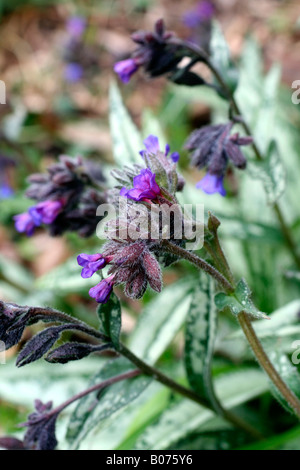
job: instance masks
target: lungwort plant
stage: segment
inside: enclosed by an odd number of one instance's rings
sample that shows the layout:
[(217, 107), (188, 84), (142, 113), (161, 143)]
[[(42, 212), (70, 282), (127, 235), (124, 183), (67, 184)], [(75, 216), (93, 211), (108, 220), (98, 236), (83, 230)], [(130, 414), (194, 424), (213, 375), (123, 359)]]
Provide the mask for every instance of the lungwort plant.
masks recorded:
[[(279, 200), (285, 190), (285, 172), (280, 156), (282, 145), (292, 145), (273, 132), (280, 119), (273, 108), (278, 82), (278, 69), (273, 67), (266, 78), (251, 62), (260, 60), (254, 42), (248, 42), (239, 73), (231, 59), (219, 26), (211, 23), (210, 47), (201, 48), (193, 41), (184, 41), (165, 29), (164, 21), (158, 19), (152, 32), (140, 31), (131, 36), (137, 47), (130, 56), (116, 63), (114, 69), (121, 81), (127, 84), (143, 70), (152, 80), (163, 75), (171, 82), (171, 100), (197, 99), (197, 95), (221, 104), (213, 124), (196, 129), (182, 141), (182, 148), (172, 149), (165, 142), (155, 119), (148, 117), (144, 139), (131, 120), (114, 81), (110, 89), (111, 130), (116, 167), (107, 179), (107, 170), (85, 159), (63, 156), (44, 173), (30, 175), (27, 196), (35, 201), (27, 211), (15, 216), (15, 230), (30, 236), (43, 224), (54, 237), (70, 231), (88, 239), (98, 234), (96, 249), (76, 253), (84, 283), (80, 288), (94, 300), (99, 325), (92, 319), (90, 324), (51, 307), (25, 306), (0, 302), (0, 338), (8, 349), (20, 342), (26, 327), (34, 334), (23, 346), (16, 360), (19, 368), (43, 359), (51, 364), (29, 370), (36, 371), (44, 385), (35, 398), (35, 410), (21, 426), (25, 427), (24, 437), (1, 437), (0, 443), (4, 448), (48, 450), (59, 448), (84, 448), (86, 442), (97, 448), (136, 449), (186, 449), (255, 447), (264, 449), (277, 428), (276, 414), (286, 414), (286, 432), (300, 419), (300, 382), (296, 362), (290, 361), (291, 345), (299, 333), (299, 302), (288, 285), (281, 297), (286, 305), (275, 311), (277, 291), (282, 289), (283, 277), (289, 267), (290, 279), (300, 267), (300, 256), (290, 222), (296, 197)], [(73, 371), (77, 377), (84, 369), (86, 375), (93, 373), (87, 388), (77, 382), (77, 393), (54, 406), (48, 399), (47, 376), (66, 389), (62, 376)], [(57, 271), (44, 279), (44, 289), (60, 290), (69, 281), (68, 293), (75, 293), (80, 274), (73, 258), (70, 275)], [(128, 299), (144, 299), (144, 308), (132, 333), (122, 336), (123, 313), (139, 303), (128, 303)], [(199, 181), (195, 185), (181, 175), (181, 149), (187, 150)], [(174, 281), (163, 286), (163, 274), (172, 272)], [(209, 71), (204, 78), (197, 73), (199, 63)], [(28, 377), (21, 371), (14, 371), (14, 380)], [(84, 366), (72, 369), (70, 362), (81, 360)], [(184, 330), (184, 347), (178, 349), (179, 341)], [(283, 408), (269, 396), (270, 390)], [(60, 377), (55, 376), (55, 369), (62, 370)], [(67, 434), (61, 437), (60, 424)], [(249, 96), (257, 104), (250, 107)], [(232, 190), (232, 180), (239, 189)]]

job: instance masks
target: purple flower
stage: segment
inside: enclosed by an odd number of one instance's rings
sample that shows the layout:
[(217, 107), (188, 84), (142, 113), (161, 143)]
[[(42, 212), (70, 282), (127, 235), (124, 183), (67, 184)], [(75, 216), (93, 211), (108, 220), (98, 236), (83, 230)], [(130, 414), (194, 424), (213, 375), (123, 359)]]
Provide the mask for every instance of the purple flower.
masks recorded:
[(120, 190), (120, 195), (136, 201), (151, 200), (156, 199), (158, 195), (159, 195), (161, 191), (158, 185), (155, 180), (155, 175), (148, 168), (141, 170), (140, 174), (135, 177), (133, 180), (134, 189), (128, 189), (124, 187)]
[(14, 193), (13, 189), (11, 188), (9, 184), (5, 183), (3, 183), (0, 188), (0, 199), (6, 199), (11, 197)]
[(57, 445), (57, 441), (55, 433), (56, 420), (59, 414), (52, 412), (52, 401), (45, 404), (39, 400), (35, 400), (35, 411), (28, 416), (27, 422), (22, 424), (28, 428), (24, 438), (24, 448), (30, 450), (54, 450)]
[(139, 66), (138, 66), (136, 61), (134, 59), (130, 58), (122, 61), (117, 62), (114, 66), (114, 70), (119, 76), (123, 83), (128, 83), (132, 75), (137, 71)]
[(66, 80), (72, 83), (74, 83), (79, 82), (83, 75), (83, 70), (82, 66), (74, 62), (72, 63), (68, 63), (65, 68), (64, 75)]
[(47, 200), (37, 204), (35, 207), (30, 208), (28, 212), (37, 225), (39, 225), (42, 223), (47, 224), (51, 224), (56, 218), (61, 211), (63, 207), (63, 202), (59, 200), (56, 201), (52, 200)]
[(25, 212), (14, 216), (16, 230), (21, 233), (26, 232), (27, 236), (31, 236), (34, 232), (35, 228), (36, 227), (40, 225), (37, 220), (34, 219), (29, 212)]
[(202, 189), (205, 193), (209, 194), (220, 193), (220, 195), (225, 196), (226, 194), (225, 187), (224, 189), (223, 182), (224, 176), (220, 176), (209, 173), (207, 173), (202, 180), (199, 181), (196, 186), (197, 189)]
[(89, 295), (93, 298), (99, 303), (107, 303), (109, 299), (113, 289), (113, 276), (111, 276), (106, 279), (103, 280), (98, 284), (89, 290)]
[(194, 9), (189, 11), (184, 15), (183, 20), (186, 26), (190, 28), (197, 28), (197, 27), (201, 22), (209, 20), (212, 18), (215, 12), (215, 9), (212, 3), (209, 1), (204, 0), (204, 1), (199, 2)]
[(79, 39), (82, 35), (84, 31), (86, 26), (86, 22), (85, 18), (79, 16), (75, 16), (68, 19), (66, 27), (67, 27), (68, 34), (74, 38)]
[(96, 254), (90, 255), (82, 253), (77, 257), (77, 261), (79, 265), (83, 267), (81, 275), (82, 278), (89, 278), (97, 271), (105, 267), (107, 263), (107, 259), (101, 254)]
[[(144, 146), (145, 146), (146, 150), (142, 150), (140, 151), (140, 155), (144, 158), (145, 153), (148, 153), (155, 154), (160, 151), (159, 142), (158, 138), (157, 137), (153, 135), (149, 135), (143, 142)], [(179, 153), (178, 152), (175, 152), (171, 153), (170, 157), (174, 163), (177, 163), (180, 157)], [(169, 144), (166, 144), (165, 150), (165, 154), (166, 158), (168, 156), (170, 152), (170, 148)]]

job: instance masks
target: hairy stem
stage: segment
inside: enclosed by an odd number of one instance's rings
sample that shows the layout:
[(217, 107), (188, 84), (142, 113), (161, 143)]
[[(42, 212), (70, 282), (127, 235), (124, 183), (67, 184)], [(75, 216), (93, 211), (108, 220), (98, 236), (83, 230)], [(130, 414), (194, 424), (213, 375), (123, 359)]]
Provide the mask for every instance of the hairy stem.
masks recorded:
[[(121, 343), (119, 350), (120, 353), (138, 367), (143, 373), (152, 377), (157, 381), (166, 386), (175, 392), (214, 412), (215, 411), (210, 403), (191, 390), (177, 383), (155, 368), (146, 363), (136, 356), (125, 346)], [(224, 418), (235, 426), (243, 430), (257, 439), (262, 439), (263, 437), (260, 433), (250, 425), (229, 411), (222, 408), (221, 414)]]
[(241, 312), (238, 316), (238, 320), (251, 347), (260, 365), (265, 371), (280, 393), (286, 400), (293, 410), (300, 420), (300, 402), (291, 390), (290, 390), (277, 372), (267, 355), (257, 337), (250, 320), (249, 315), (245, 312)]
[[(146, 375), (151, 376), (155, 380), (166, 386), (175, 392), (193, 401), (202, 406), (214, 411), (211, 405), (200, 397), (193, 391), (179, 384), (161, 372), (156, 368), (149, 365), (139, 358), (124, 345), (121, 342), (117, 351), (119, 354), (125, 357), (131, 362), (138, 367), (139, 373), (142, 372)], [(103, 341), (104, 337), (108, 342), (110, 339), (95, 329), (77, 319), (59, 311), (48, 308), (41, 308), (37, 307), (33, 309), (37, 315), (42, 313), (44, 317), (48, 314), (52, 321), (53, 315), (54, 313), (58, 321), (61, 321), (85, 326), (85, 331), (92, 336)], [(263, 437), (259, 432), (246, 422), (245, 422), (227, 410), (223, 410), (222, 416), (236, 427), (240, 428), (257, 439), (262, 439)], [(57, 413), (70, 404), (82, 397), (95, 390), (99, 390), (119, 380), (124, 380), (123, 376), (118, 376), (108, 380), (114, 380), (110, 383), (106, 381), (91, 388), (72, 398), (63, 404), (57, 409), (51, 411), (51, 414)], [(130, 371), (131, 374), (138, 375), (137, 371)], [(125, 378), (129, 378), (127, 375)]]
[[(275, 386), (290, 405), (299, 419), (300, 419), (300, 401), (288, 387), (282, 379), (272, 364), (256, 334), (255, 330), (253, 329), (249, 315), (245, 312), (241, 312), (238, 316), (238, 320), (249, 343), (257, 360)], [(196, 261), (197, 256), (193, 255), (182, 248), (175, 245), (172, 245), (175, 247), (172, 252), (194, 264), (196, 266), (202, 268), (198, 261)], [(229, 289), (225, 289), (226, 293), (230, 294), (234, 291), (235, 285), (227, 281), (230, 287)], [(213, 278), (218, 280), (214, 275)], [(221, 284), (223, 288), (225, 284)], [(224, 253), (222, 252), (224, 257), (225, 257)], [(209, 273), (209, 271), (205, 271)]]
[(234, 291), (234, 289), (231, 284), (218, 270), (201, 258), (179, 246), (174, 244), (167, 240), (163, 240), (163, 245), (166, 250), (171, 253), (185, 259), (189, 261), (196, 266), (207, 273), (211, 276), (223, 287), (225, 291), (230, 293)]

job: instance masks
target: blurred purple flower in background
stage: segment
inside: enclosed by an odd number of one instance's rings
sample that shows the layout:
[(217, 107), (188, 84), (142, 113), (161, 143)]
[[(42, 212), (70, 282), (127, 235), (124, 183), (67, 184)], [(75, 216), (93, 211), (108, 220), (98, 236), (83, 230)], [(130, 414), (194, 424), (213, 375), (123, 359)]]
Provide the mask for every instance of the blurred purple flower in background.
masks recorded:
[(200, 23), (207, 20), (211, 20), (215, 12), (215, 8), (210, 1), (205, 0), (197, 3), (195, 8), (186, 12), (183, 17), (183, 21), (186, 26), (190, 28), (197, 28)]
[(114, 67), (114, 71), (118, 74), (120, 78), (124, 83), (128, 82), (130, 78), (140, 66), (143, 67), (145, 72), (151, 77), (156, 77), (174, 71), (177, 65), (184, 56), (184, 51), (178, 46), (173, 44), (172, 40), (174, 33), (165, 30), (164, 20), (160, 19), (155, 22), (154, 31), (139, 31), (131, 35), (132, 40), (139, 46), (131, 53), (131, 58), (117, 62)]
[(31, 207), (27, 212), (19, 214), (14, 217), (16, 230), (21, 233), (25, 232), (29, 237), (33, 234), (36, 227), (40, 226), (42, 223), (47, 224), (51, 224), (56, 218), (61, 211), (64, 205), (62, 201), (57, 200), (57, 201), (48, 200), (39, 203), (35, 206)]
[(1, 185), (0, 188), (0, 199), (6, 199), (11, 197), (14, 193), (13, 189), (10, 187), (9, 183), (4, 181)]

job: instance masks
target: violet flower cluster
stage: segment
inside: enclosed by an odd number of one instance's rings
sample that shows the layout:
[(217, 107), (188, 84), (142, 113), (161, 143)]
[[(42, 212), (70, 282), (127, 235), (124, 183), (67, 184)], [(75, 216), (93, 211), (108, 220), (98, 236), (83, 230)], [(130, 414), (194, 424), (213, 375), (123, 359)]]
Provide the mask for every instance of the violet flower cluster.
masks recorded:
[(14, 217), (17, 231), (26, 233), (29, 237), (34, 233), (35, 229), (43, 224), (47, 225), (51, 235), (60, 235), (67, 231), (75, 231), (84, 237), (92, 235), (100, 219), (95, 216), (97, 207), (106, 201), (104, 190), (104, 184), (105, 180), (100, 166), (92, 162), (84, 160), (80, 157), (74, 158), (62, 155), (59, 162), (50, 166), (45, 174), (41, 173), (31, 175), (29, 180), (31, 184), (26, 193), (28, 197), (37, 201), (36, 205), (30, 207), (28, 211)]
[(9, 157), (8, 157), (4, 155), (0, 155), (0, 199), (5, 199), (10, 198), (13, 194), (14, 192), (11, 185), (10, 180), (9, 173), (9, 169), (15, 166), (15, 161)]

